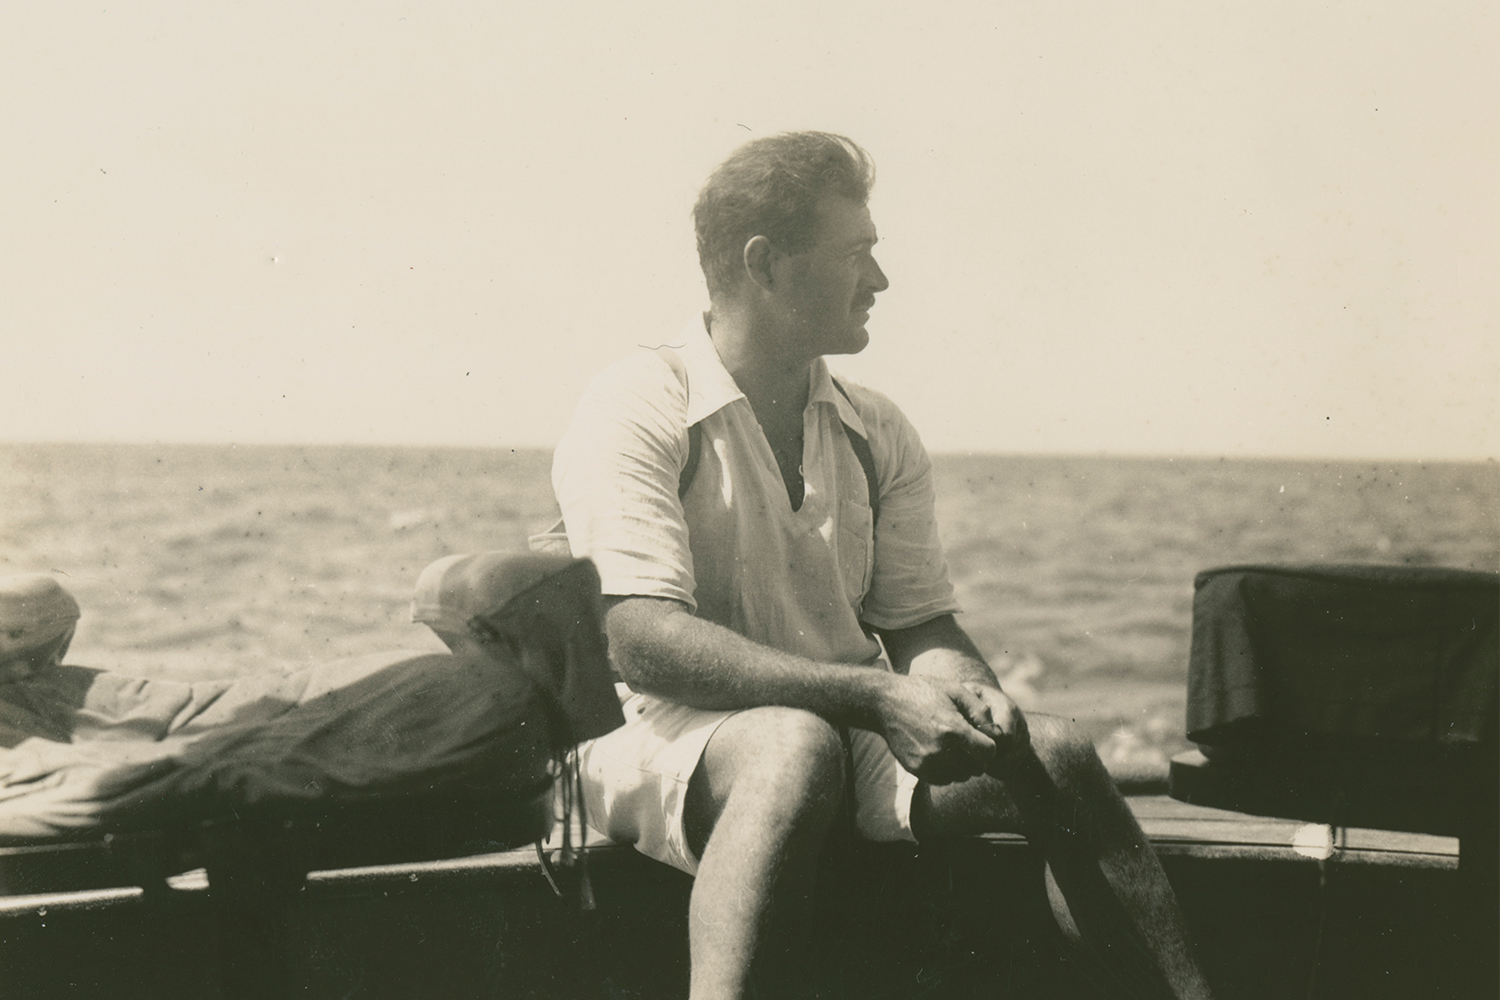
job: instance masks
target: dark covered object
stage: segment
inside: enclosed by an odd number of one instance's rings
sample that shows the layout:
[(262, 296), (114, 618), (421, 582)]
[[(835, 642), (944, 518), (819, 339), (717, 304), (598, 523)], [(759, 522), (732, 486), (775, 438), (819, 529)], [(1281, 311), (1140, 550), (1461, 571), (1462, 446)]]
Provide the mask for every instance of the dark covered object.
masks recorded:
[(1226, 748), (1308, 737), (1332, 737), (1437, 750), (1475, 747), (1493, 739), (1500, 643), (1500, 575), (1453, 568), (1357, 566), (1235, 566), (1208, 570), (1196, 576), (1187, 716), (1188, 738), (1207, 747)]
[(1360, 826), (1458, 836), (1460, 848), (1455, 926), (1461, 928), (1463, 975), (1475, 996), (1496, 996), (1500, 989), (1494, 950), (1500, 931), (1496, 901), (1500, 891), (1500, 707), (1496, 680), (1500, 669), (1500, 575), (1451, 569), (1373, 566), (1237, 566), (1205, 571), (1196, 578), (1187, 721), (1188, 735), (1203, 748), (1172, 759), (1169, 793), (1184, 801), (1256, 814), (1295, 817), (1335, 826)]
[(1500, 578), (1494, 574), (1435, 568), (1368, 566), (1236, 566), (1202, 572), (1196, 579), (1187, 730), (1203, 751), (1173, 759), (1171, 794), (1199, 804), (1348, 825), (1459, 835), (1469, 841), (1494, 829), (1497, 692), (1500, 653)]

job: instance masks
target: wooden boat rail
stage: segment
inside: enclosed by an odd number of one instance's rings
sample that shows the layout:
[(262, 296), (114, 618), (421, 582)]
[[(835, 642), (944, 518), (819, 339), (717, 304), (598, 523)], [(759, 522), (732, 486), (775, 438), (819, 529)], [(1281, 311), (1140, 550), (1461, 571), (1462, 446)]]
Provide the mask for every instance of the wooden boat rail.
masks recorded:
[[(535, 846), (444, 860), (312, 872), (289, 905), (289, 982), (305, 996), (412, 996), (440, 986), (444, 996), (533, 997), (681, 995), (686, 981), (686, 901), (692, 880), (623, 846), (591, 839), (587, 852), (600, 910), (582, 915), (573, 895), (577, 869), (559, 868), (564, 898), (554, 896)], [(1452, 946), (1442, 920), (1458, 871), (1458, 842), (1453, 837), (1357, 829), (1328, 832), (1302, 821), (1251, 816), (1150, 795), (1128, 799), (1175, 885), (1209, 966), (1229, 1000), (1267, 995), (1309, 995), (1309, 977), (1324, 976), (1315, 997), (1465, 996), (1451, 990)], [(1000, 976), (1018, 996), (1085, 996), (1062, 968), (1042, 910), (1028, 905), (997, 907), (993, 901), (1030, 898), (1033, 858), (1020, 837), (987, 834), (937, 850), (875, 849), (831, 895), (840, 915), (822, 922), (848, 994), (916, 975), (904, 996), (978, 996)], [(209, 878), (202, 870), (172, 876), (164, 894), (123, 885), (0, 897), (0, 980), (29, 987), (12, 995), (43, 995), (66, 979), (71, 997), (223, 997), (237, 992), (214, 955)], [(14, 873), (28, 858), (25, 848), (0, 848), (0, 869)], [(1333, 851), (1320, 860), (1316, 847), (1332, 840)], [(559, 863), (555, 833), (548, 853)]]

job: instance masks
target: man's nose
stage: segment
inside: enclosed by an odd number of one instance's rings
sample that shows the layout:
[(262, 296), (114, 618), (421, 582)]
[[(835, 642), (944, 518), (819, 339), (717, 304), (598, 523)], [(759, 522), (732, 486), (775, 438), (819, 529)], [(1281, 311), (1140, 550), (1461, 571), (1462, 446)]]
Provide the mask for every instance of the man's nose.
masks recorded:
[(876, 292), (883, 291), (889, 287), (889, 280), (878, 263), (872, 256), (869, 261), (869, 267), (866, 279)]

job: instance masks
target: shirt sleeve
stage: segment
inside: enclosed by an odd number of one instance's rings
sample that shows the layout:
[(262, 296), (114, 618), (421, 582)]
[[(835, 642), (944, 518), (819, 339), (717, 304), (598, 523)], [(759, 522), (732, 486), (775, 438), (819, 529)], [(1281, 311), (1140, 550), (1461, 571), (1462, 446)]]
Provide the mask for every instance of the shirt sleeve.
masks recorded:
[(616, 363), (597, 376), (585, 391), (554, 456), (552, 479), (573, 554), (594, 560), (605, 595), (662, 597), (677, 600), (696, 610), (695, 587), (687, 528), (677, 488), (688, 449), (685, 388), (663, 359), (643, 353)]
[(915, 626), (938, 616), (959, 611), (940, 541), (935, 508), (932, 464), (916, 430), (895, 404), (881, 394), (861, 386), (857, 387), (861, 420), (865, 423), (880, 482), (880, 506), (875, 532), (873, 581), (863, 603), (862, 620), (879, 629), (897, 629)]

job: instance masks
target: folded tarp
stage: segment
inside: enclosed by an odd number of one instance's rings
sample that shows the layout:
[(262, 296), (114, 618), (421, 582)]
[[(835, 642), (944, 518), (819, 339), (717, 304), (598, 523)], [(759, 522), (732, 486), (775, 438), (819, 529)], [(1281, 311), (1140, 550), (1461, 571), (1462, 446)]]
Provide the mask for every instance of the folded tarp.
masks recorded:
[[(459, 782), (494, 792), (522, 792), (547, 782), (550, 754), (547, 713), (531, 683), (485, 658), (444, 654), (386, 653), (317, 667), (290, 675), (231, 684), (210, 701), (192, 686), (152, 681), (127, 685), (111, 675), (96, 675), (103, 692), (87, 691), (72, 743), (32, 737), (0, 755), (0, 837), (30, 839), (97, 829), (116, 830), (165, 825), (270, 808), (286, 810), (318, 804), (412, 794)], [(28, 701), (50, 700), (46, 674), (26, 684)], [(76, 668), (60, 667), (64, 682), (79, 680)]]
[(1213, 748), (1274, 738), (1334, 738), (1440, 750), (1476, 746), (1493, 738), (1500, 650), (1500, 575), (1445, 568), (1353, 565), (1349, 566), (1234, 566), (1203, 571), (1195, 579), (1187, 722), (1188, 738)]

